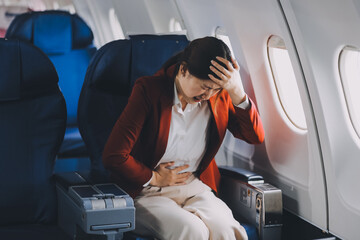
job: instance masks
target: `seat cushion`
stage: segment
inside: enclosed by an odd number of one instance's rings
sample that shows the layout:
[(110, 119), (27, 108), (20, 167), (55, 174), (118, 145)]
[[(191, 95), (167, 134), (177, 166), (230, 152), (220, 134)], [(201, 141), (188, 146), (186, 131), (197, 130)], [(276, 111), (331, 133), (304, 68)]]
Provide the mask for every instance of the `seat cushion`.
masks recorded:
[(79, 97), (89, 62), (92, 56), (97, 50), (93, 47), (88, 47), (90, 48), (74, 50), (63, 54), (50, 54), (48, 55), (50, 59), (54, 65), (57, 71), (59, 78), (59, 85), (62, 92), (66, 101), (67, 107), (67, 127), (77, 126), (77, 115), (78, 103)]
[(84, 142), (83, 141), (79, 131), (77, 127), (73, 127), (71, 128), (67, 128), (65, 134), (64, 139), (59, 151), (58, 155), (60, 158), (85, 157), (89, 154), (87, 154), (87, 149)]
[(7, 226), (0, 226), (0, 239), (13, 240), (25, 240), (23, 239), (30, 240), (70, 240), (71, 238), (64, 233), (60, 228), (54, 225), (48, 225), (35, 224), (31, 225), (27, 225)]
[[(48, 11), (31, 12), (19, 15), (13, 20), (6, 34), (6, 38), (11, 39), (19, 39), (30, 42), (42, 50), (48, 56), (55, 67), (59, 77), (59, 85), (66, 101), (67, 109), (67, 127), (77, 127), (77, 113), (79, 96), (89, 62), (96, 49), (93, 45), (93, 33), (87, 24), (78, 15), (63, 11), (52, 10)], [(60, 149), (59, 158), (69, 158), (84, 157), (88, 156), (85, 145), (80, 138), (69, 137), (65, 136), (64, 143)], [(13, 98), (16, 93), (12, 92), (7, 94), (6, 98)]]
[(253, 225), (241, 223), (241, 224), (245, 229), (247, 233), (248, 237), (249, 240), (257, 240), (259, 239), (258, 236), (257, 230), (255, 226)]
[[(252, 225), (248, 224), (241, 224), (245, 229), (248, 235), (248, 240), (259, 240), (256, 227)], [(154, 238), (152, 237), (146, 237), (138, 235), (132, 232), (128, 232), (124, 234), (124, 240), (154, 240)]]

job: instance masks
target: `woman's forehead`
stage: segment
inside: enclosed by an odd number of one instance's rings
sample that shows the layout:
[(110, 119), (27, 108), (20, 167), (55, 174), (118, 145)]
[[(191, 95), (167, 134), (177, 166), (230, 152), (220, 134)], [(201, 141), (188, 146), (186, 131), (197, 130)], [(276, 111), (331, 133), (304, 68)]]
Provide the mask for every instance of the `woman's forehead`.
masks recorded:
[(213, 81), (209, 79), (201, 79), (196, 77), (188, 72), (189, 76), (190, 77), (196, 80), (197, 83), (205, 86), (209, 88), (216, 89), (220, 88), (220, 86)]
[(201, 79), (200, 82), (201, 80), (202, 84), (209, 88), (213, 89), (217, 89), (221, 87), (213, 81), (209, 79)]

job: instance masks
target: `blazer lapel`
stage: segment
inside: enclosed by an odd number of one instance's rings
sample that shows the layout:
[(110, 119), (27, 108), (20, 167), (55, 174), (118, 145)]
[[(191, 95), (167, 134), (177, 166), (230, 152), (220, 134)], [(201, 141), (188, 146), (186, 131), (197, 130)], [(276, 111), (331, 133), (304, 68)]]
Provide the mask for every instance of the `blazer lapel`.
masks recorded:
[[(216, 96), (215, 96), (209, 99), (209, 101), (210, 109), (212, 114), (212, 118), (211, 120), (215, 122), (216, 126), (217, 133), (219, 134), (220, 137), (220, 133), (219, 131), (221, 127), (221, 123), (219, 122), (219, 118), (218, 113), (215, 108), (215, 104)], [(216, 127), (214, 126), (213, 126), (211, 127)], [(210, 135), (209, 137), (211, 137)]]
[(156, 142), (155, 153), (154, 160), (151, 167), (154, 168), (157, 164), (164, 154), (167, 146), (168, 139), (170, 127), (172, 108), (173, 104), (174, 92), (173, 86), (174, 88), (174, 82), (170, 79), (172, 78), (167, 78), (167, 82), (166, 86), (163, 90), (163, 94), (160, 98), (160, 106), (159, 113), (160, 111), (159, 127), (158, 136)]
[(211, 114), (208, 133), (208, 139), (206, 149), (206, 151), (202, 160), (200, 164), (199, 169), (200, 174), (207, 168), (211, 161), (213, 159), (217, 152), (220, 138), (220, 134), (219, 130), (220, 128), (220, 124), (215, 107), (215, 99), (214, 97), (209, 99), (209, 106), (212, 114)]

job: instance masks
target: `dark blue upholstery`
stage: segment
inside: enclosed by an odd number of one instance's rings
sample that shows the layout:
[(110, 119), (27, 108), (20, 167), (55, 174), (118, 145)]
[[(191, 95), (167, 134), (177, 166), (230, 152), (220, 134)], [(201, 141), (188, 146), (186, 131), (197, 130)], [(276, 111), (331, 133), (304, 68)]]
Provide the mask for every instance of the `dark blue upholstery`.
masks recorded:
[(60, 228), (54, 225), (34, 224), (30, 225), (25, 225), (0, 227), (0, 239), (5, 240), (70, 240), (71, 238), (64, 233)]
[[(78, 118), (79, 122), (79, 130), (89, 150), (91, 162), (92, 170), (97, 175), (105, 175), (105, 171), (102, 165), (102, 151), (113, 126), (126, 105), (133, 85), (136, 79), (141, 76), (152, 75), (161, 68), (164, 62), (176, 53), (185, 48), (188, 43), (186, 36), (172, 35), (161, 36), (153, 35), (137, 35), (130, 36), (130, 40), (119, 40), (111, 42), (100, 48), (94, 56), (89, 66), (79, 100)], [(256, 229), (254, 226), (244, 225), (247, 231), (251, 240), (257, 240)], [(125, 240), (152, 240), (153, 238), (144, 238), (132, 233), (125, 233)]]
[(22, 14), (16, 17), (10, 25), (6, 34), (6, 38), (10, 39), (15, 38), (31, 42), (45, 52), (53, 63), (59, 76), (59, 85), (64, 95), (67, 105), (67, 127), (64, 142), (60, 149), (59, 154), (60, 157), (78, 157), (87, 156), (87, 151), (77, 127), (77, 105), (82, 85), (89, 62), (96, 49), (93, 45), (93, 35), (91, 30), (81, 18), (77, 15), (62, 11), (45, 11), (43, 12), (34, 12)]
[(108, 43), (98, 50), (94, 56), (88, 68), (79, 100), (78, 111), (79, 130), (89, 150), (92, 174), (84, 177), (92, 182), (92, 176), (107, 176), (102, 164), (102, 151), (113, 126), (126, 105), (133, 85), (136, 79), (141, 76), (148, 75), (153, 75), (156, 71), (160, 69), (164, 62), (177, 52), (181, 51), (188, 43), (188, 41), (185, 36), (171, 35), (162, 36), (144, 35), (132, 36), (130, 40), (119, 40)]
[(104, 172), (101, 159), (103, 148), (111, 131), (114, 124), (126, 105), (133, 85), (138, 76), (153, 75), (156, 71), (160, 69), (163, 63), (176, 52), (182, 50), (188, 43), (187, 37), (174, 35), (160, 36), (137, 35), (128, 40), (119, 40), (111, 42), (100, 48), (93, 58), (89, 66), (79, 100), (78, 118), (80, 132), (88, 148), (91, 162), (92, 171), (97, 172)]
[(248, 240), (257, 240), (259, 239), (258, 234), (258, 232), (255, 226), (253, 225), (248, 224), (244, 223), (241, 223), (241, 224), (245, 229), (247, 233), (248, 236)]
[(101, 161), (103, 148), (115, 122), (127, 103), (127, 99), (131, 90), (129, 77), (130, 67), (131, 42), (128, 40), (119, 40), (108, 43), (97, 51), (88, 68), (83, 87), (80, 95), (78, 113), (79, 129), (81, 134), (88, 149), (91, 162), (91, 172), (97, 174), (106, 175)]
[[(242, 225), (245, 229), (247, 233), (248, 237), (248, 240), (259, 240), (257, 230), (255, 226), (247, 224), (242, 223)], [(150, 237), (145, 237), (137, 235), (133, 233), (129, 232), (130, 233), (125, 233), (125, 235), (124, 240), (154, 240), (154, 238)]]
[(55, 186), (52, 177), (55, 158), (63, 139), (66, 125), (66, 106), (63, 96), (58, 87), (58, 78), (54, 66), (44, 53), (29, 43), (13, 40), (0, 39), (0, 157), (0, 239), (57, 239), (56, 236), (61, 236), (61, 232), (56, 226), (57, 206)]
[(168, 35), (164, 36), (152, 35), (134, 35), (130, 37), (132, 43), (131, 76), (131, 81), (134, 82), (138, 77), (149, 75), (153, 75), (157, 70), (161, 68), (162, 64), (171, 57), (171, 56), (185, 48), (188, 43), (186, 36), (182, 35)]

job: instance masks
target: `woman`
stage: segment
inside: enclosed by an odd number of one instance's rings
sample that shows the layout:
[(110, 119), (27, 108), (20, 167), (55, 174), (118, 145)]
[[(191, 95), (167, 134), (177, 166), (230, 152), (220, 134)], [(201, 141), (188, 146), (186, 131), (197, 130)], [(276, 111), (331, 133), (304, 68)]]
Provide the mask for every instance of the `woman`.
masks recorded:
[(248, 239), (245, 230), (233, 217), (231, 211), (215, 194), (219, 185), (220, 175), (214, 159), (228, 128), (235, 137), (251, 143), (261, 143), (264, 138), (262, 123), (254, 104), (247, 96), (242, 85), (237, 62), (231, 58), (229, 49), (222, 41), (212, 37), (205, 37), (191, 42), (185, 50), (168, 60), (160, 71), (153, 76), (137, 79), (127, 105), (114, 127), (105, 147), (103, 155), (103, 163), (110, 172), (113, 179), (117, 183), (133, 197), (136, 210), (136, 230), (138, 234), (154, 236), (159, 239), (196, 239)]

